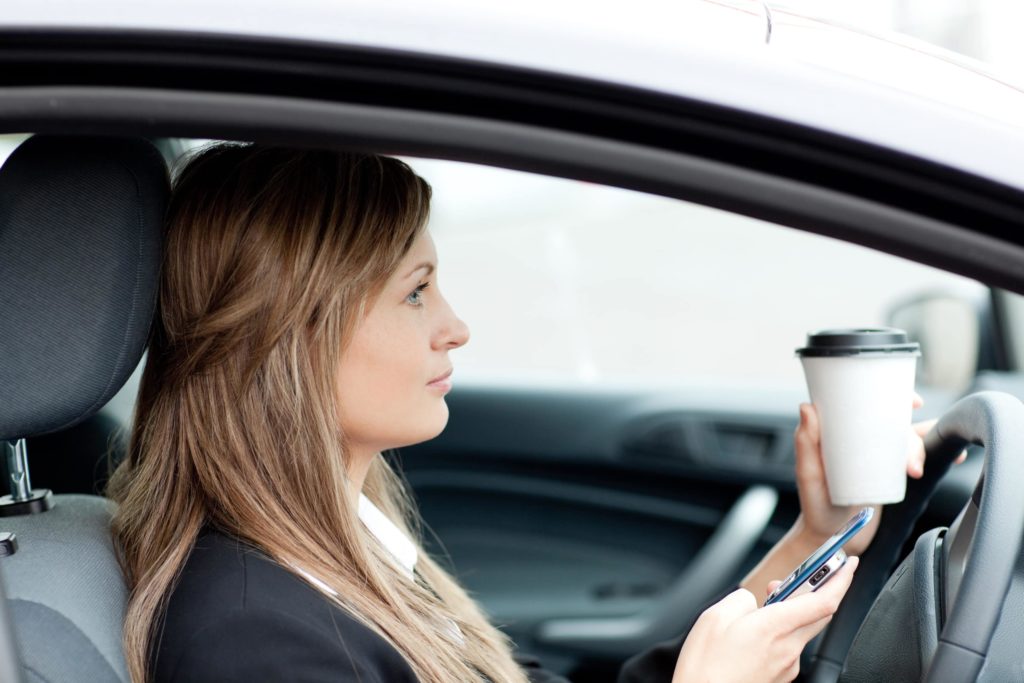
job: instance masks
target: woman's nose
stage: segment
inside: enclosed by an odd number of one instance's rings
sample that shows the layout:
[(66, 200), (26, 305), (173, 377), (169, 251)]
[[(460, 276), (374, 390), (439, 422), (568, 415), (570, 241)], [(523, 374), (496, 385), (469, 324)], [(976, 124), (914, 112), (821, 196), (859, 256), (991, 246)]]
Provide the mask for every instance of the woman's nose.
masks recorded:
[(452, 333), (452, 338), (450, 342), (450, 348), (457, 348), (464, 345), (469, 341), (470, 333), (468, 326), (461, 318), (455, 317), (455, 324)]
[(467, 324), (455, 314), (451, 307), (446, 305), (447, 313), (444, 323), (440, 328), (437, 335), (434, 337), (435, 343), (435, 348), (443, 348), (452, 349), (460, 347), (464, 345), (468, 342), (470, 336), (470, 332)]

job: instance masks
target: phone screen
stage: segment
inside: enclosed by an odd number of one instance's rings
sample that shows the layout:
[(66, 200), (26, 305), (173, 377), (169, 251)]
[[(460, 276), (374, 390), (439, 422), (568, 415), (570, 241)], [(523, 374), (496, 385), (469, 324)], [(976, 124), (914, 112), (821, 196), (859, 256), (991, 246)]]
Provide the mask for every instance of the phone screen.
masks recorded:
[(867, 507), (861, 510), (830, 538), (803, 561), (769, 597), (766, 601), (766, 605), (786, 598), (805, 581), (847, 542), (851, 538), (864, 527), (874, 514), (873, 508)]

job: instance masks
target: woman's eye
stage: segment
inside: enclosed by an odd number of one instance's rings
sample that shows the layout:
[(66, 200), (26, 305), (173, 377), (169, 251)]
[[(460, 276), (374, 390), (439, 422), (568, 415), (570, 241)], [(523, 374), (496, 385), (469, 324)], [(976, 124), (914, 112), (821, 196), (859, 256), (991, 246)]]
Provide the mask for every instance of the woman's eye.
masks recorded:
[(420, 306), (423, 304), (422, 299), (422, 293), (429, 285), (429, 283), (425, 283), (416, 287), (414, 291), (410, 293), (406, 300), (409, 303), (415, 306)]

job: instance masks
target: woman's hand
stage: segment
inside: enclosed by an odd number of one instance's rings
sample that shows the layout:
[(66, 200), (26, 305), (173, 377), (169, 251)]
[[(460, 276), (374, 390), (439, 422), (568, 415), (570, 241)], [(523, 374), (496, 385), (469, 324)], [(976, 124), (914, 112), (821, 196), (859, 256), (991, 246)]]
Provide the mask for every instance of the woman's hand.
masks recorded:
[[(770, 580), (785, 576), (830, 537), (858, 511), (860, 506), (833, 506), (829, 497), (820, 445), (820, 431), (816, 412), (812, 404), (800, 404), (800, 422), (795, 432), (796, 452), (796, 476), (801, 509), (801, 514), (787, 533), (743, 580), (741, 585), (755, 595), (761, 595)], [(937, 422), (933, 420), (913, 425), (908, 432), (907, 473), (912, 478), (922, 477), (925, 457), (923, 437)], [(849, 555), (860, 555), (867, 548), (877, 531), (881, 515), (881, 507), (876, 505), (874, 517), (869, 524), (843, 547)], [(924, 403), (915, 393), (912, 404), (916, 409)], [(966, 457), (964, 452), (956, 462), (960, 462)]]
[(744, 589), (737, 590), (706, 610), (697, 621), (687, 637), (679, 655), (672, 683), (786, 682), (794, 680), (799, 672), (800, 655), (807, 643), (827, 625), (849, 587), (859, 559), (852, 556), (838, 573), (815, 592), (804, 594), (761, 608), (752, 593)]
[[(812, 549), (825, 541), (853, 516), (862, 506), (836, 506), (831, 503), (825, 478), (820, 442), (820, 432), (816, 411), (813, 404), (800, 404), (800, 422), (795, 433), (796, 455), (796, 473), (801, 513), (792, 531), (804, 539), (804, 544)], [(913, 425), (908, 436), (907, 472), (911, 478), (920, 478), (923, 474), (925, 455), (923, 437), (935, 425), (936, 419)], [(878, 528), (881, 518), (881, 506), (875, 506), (875, 513), (868, 525), (843, 547), (850, 555), (860, 555), (868, 547)], [(913, 408), (919, 408), (924, 402), (916, 393), (913, 399)], [(956, 462), (962, 462), (966, 455), (965, 451)]]

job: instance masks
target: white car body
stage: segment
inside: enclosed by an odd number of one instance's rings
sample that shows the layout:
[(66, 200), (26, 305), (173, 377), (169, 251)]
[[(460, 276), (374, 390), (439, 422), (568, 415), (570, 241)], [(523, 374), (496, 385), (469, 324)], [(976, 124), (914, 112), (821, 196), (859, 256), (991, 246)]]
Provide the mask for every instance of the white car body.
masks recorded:
[(558, 73), (645, 88), (783, 120), (882, 146), (1024, 189), (1024, 173), (1018, 160), (1024, 156), (1024, 91), (987, 71), (981, 64), (927, 44), (894, 35), (880, 36), (746, 0), (666, 3), (649, 0), (627, 3), (473, 3), (450, 0), (422, 3), (407, 0), (291, 1), (256, 0), (242, 4), (225, 0), (188, 0), (172, 3), (109, 0), (90, 4), (73, 0), (11, 0), (0, 15), (0, 29), (114, 29), (217, 34), (360, 46), (492, 63)]

